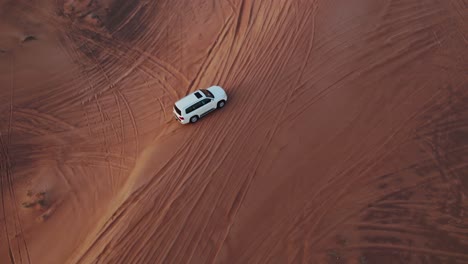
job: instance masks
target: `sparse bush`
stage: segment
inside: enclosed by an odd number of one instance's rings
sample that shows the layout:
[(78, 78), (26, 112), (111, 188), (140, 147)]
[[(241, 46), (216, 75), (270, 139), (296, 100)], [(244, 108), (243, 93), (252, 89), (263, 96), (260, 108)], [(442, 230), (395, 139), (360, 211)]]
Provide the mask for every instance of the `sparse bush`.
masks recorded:
[(359, 263), (362, 264), (368, 264), (367, 258), (365, 256), (361, 256), (359, 260)]
[(332, 250), (328, 252), (328, 255), (332, 258), (336, 260), (340, 260), (341, 258), (341, 254), (336, 250)]
[(42, 207), (45, 207), (47, 205), (47, 201), (46, 203), (45, 199), (41, 199), (43, 200), (39, 200), (37, 203)]
[(26, 201), (22, 203), (22, 206), (25, 208), (30, 208), (34, 207), (39, 210), (45, 210), (48, 204), (46, 197), (46, 192), (39, 192), (34, 195), (33, 194), (33, 193), (30, 189), (27, 193), (27, 196), (33, 201)]
[(28, 42), (35, 40), (37, 40), (37, 38), (35, 36), (29, 35), (25, 37), (24, 38), (22, 41), (23, 43)]
[(342, 237), (338, 237), (338, 243), (340, 246), (344, 246), (343, 247), (348, 245), (348, 240), (346, 238)]
[(27, 202), (23, 202), (22, 205), (22, 206), (26, 208), (30, 208), (34, 206), (36, 203)]

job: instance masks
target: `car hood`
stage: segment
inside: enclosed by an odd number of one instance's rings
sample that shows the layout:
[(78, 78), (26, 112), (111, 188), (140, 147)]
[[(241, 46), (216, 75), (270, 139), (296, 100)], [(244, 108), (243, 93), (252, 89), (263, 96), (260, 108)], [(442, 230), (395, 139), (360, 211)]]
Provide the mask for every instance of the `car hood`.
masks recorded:
[(219, 86), (212, 86), (208, 88), (207, 88), (217, 99), (222, 98), (227, 98), (227, 96), (223, 88)]

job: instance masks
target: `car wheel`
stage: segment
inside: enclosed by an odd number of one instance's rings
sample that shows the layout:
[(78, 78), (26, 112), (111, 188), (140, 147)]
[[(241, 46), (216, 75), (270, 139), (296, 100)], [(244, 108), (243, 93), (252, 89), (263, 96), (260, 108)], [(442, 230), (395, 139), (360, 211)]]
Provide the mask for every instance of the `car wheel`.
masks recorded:
[(219, 108), (223, 108), (224, 107), (226, 102), (223, 100), (222, 100), (218, 102), (217, 107)]
[(199, 116), (194, 116), (190, 118), (190, 122), (193, 123), (197, 122), (199, 118), (197, 117)]

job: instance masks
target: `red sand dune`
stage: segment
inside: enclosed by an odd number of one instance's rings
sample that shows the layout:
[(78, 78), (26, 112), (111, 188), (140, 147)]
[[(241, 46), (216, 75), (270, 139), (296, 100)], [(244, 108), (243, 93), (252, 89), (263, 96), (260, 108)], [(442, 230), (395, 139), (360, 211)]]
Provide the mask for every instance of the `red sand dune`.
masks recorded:
[[(468, 4), (466, 0), (433, 1), (429, 0), (270, 0), (171, 1), (75, 0), (0, 0), (0, 128), (1, 166), (0, 263), (423, 263), (468, 263)], [(231, 99), (226, 107), (191, 125), (181, 126), (172, 117), (172, 103), (195, 89), (216, 84), (223, 86)]]

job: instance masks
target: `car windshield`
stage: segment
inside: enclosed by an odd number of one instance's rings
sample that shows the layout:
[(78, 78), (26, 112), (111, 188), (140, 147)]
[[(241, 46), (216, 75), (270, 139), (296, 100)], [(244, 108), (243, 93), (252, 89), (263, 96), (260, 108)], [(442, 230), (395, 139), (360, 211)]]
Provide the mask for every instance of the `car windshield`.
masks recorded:
[(210, 91), (205, 89), (201, 89), (201, 90), (204, 94), (206, 97), (214, 98), (214, 96)]
[(180, 108), (179, 110), (175, 104), (174, 107), (174, 108), (177, 113), (177, 114), (181, 115), (181, 113)]

